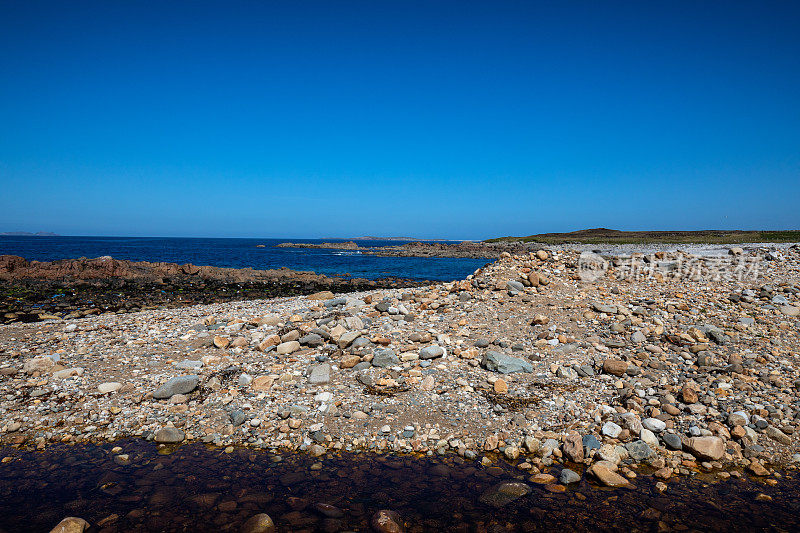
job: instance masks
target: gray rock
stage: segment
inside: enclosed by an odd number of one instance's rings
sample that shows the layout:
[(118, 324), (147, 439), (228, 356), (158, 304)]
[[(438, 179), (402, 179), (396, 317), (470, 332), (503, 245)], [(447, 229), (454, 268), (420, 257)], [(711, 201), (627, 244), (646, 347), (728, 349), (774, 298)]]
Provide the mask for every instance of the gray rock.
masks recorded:
[(176, 394), (187, 394), (193, 391), (199, 384), (199, 375), (186, 375), (173, 378), (163, 384), (154, 391), (153, 396), (156, 399), (167, 399)]
[(596, 312), (608, 314), (612, 314), (612, 315), (617, 313), (617, 307), (614, 305), (609, 305), (596, 302), (591, 305)]
[(330, 382), (332, 369), (330, 363), (322, 363), (312, 367), (309, 377), (309, 383), (313, 385), (318, 385), (327, 384)]
[(635, 331), (631, 336), (631, 341), (634, 343), (638, 344), (642, 343), (646, 341), (646, 338), (644, 334), (640, 331)]
[(173, 427), (166, 427), (157, 431), (155, 435), (155, 441), (159, 443), (177, 443), (182, 442), (185, 438), (185, 434), (183, 431)]
[(244, 423), (247, 419), (247, 415), (243, 411), (236, 409), (229, 412), (229, 417), (231, 422), (234, 426), (238, 426)]
[(565, 467), (560, 473), (559, 480), (562, 484), (566, 485), (579, 482), (581, 480), (581, 476), (574, 471)]
[(664, 433), (662, 436), (662, 440), (667, 448), (673, 450), (682, 450), (682, 443), (680, 438), (678, 435), (671, 433)]
[(601, 429), (601, 433), (606, 436), (613, 438), (617, 438), (623, 429), (620, 426), (613, 422), (607, 421), (609, 422), (604, 423)]
[(654, 453), (647, 443), (642, 440), (637, 440), (624, 445), (629, 454), (631, 458), (636, 461), (642, 461), (648, 458)]
[(521, 282), (513, 280), (509, 280), (506, 284), (506, 288), (510, 293), (515, 294), (524, 291), (524, 286)]
[(301, 345), (309, 346), (314, 347), (322, 346), (326, 341), (318, 334), (314, 333), (310, 333), (298, 339)]
[(173, 366), (180, 369), (187, 370), (198, 370), (203, 367), (202, 361), (196, 360), (184, 360), (173, 363)]
[(578, 378), (578, 372), (570, 367), (563, 366), (559, 366), (556, 372), (556, 376), (560, 378), (568, 379), (572, 380)]
[(584, 452), (587, 457), (590, 450), (597, 449), (601, 448), (601, 444), (599, 440), (593, 435), (586, 435), (582, 437), (582, 441), (584, 448)]
[(661, 420), (654, 418), (648, 418), (642, 421), (643, 427), (655, 433), (660, 433), (666, 429), (666, 423)]
[(347, 299), (344, 297), (338, 297), (336, 298), (335, 298), (324, 301), (324, 305), (329, 308), (334, 307), (336, 307), (344, 305), (347, 303)]
[(372, 361), (373, 366), (381, 368), (386, 368), (394, 366), (400, 363), (399, 359), (393, 350), (386, 348), (388, 349), (379, 349), (375, 351)]
[(489, 350), (485, 354), (481, 363), (485, 369), (503, 374), (519, 372), (533, 372), (533, 366), (528, 361), (507, 355), (497, 351)]
[(444, 350), (439, 346), (435, 345), (431, 345), (421, 349), (419, 352), (420, 359), (431, 359), (435, 358), (440, 357), (444, 354)]

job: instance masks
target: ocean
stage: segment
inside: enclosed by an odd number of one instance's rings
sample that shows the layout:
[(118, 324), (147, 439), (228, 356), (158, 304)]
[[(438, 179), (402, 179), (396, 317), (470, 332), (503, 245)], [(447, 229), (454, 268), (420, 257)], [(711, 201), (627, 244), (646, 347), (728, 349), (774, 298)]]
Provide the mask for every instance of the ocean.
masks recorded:
[[(56, 236), (0, 236), (0, 255), (17, 255), (29, 260), (48, 261), (86, 257), (110, 256), (114, 258), (135, 261), (164, 262), (238, 268), (271, 269), (286, 267), (294, 270), (311, 271), (326, 275), (342, 275), (370, 279), (393, 277), (420, 280), (449, 281), (462, 279), (487, 263), (487, 259), (452, 258), (380, 257), (347, 250), (292, 248), (276, 248), (275, 245), (284, 242), (305, 242), (310, 243), (335, 242), (336, 240), (294, 239), (220, 238), (101, 237)], [(404, 241), (362, 240), (357, 243), (365, 247), (403, 244)]]

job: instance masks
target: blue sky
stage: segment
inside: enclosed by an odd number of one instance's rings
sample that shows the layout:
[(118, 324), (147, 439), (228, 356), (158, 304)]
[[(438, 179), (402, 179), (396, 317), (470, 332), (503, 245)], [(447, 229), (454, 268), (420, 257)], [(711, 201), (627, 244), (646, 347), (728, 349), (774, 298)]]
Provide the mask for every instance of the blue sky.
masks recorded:
[(0, 231), (48, 231), (77, 235), (312, 237), (370, 235), (475, 238), (604, 227), (620, 229), (784, 229), (800, 227), (800, 9), (797, 2), (286, 2), (0, 2)]

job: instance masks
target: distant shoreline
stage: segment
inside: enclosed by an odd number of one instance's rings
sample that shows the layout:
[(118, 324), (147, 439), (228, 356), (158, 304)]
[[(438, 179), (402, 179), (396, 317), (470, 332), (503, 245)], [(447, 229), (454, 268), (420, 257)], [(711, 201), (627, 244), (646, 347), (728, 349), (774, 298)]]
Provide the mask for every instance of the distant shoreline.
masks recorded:
[(604, 228), (596, 228), (563, 233), (547, 233), (530, 235), (525, 237), (499, 237), (485, 240), (486, 243), (505, 242), (531, 242), (554, 245), (563, 244), (732, 244), (755, 243), (785, 243), (800, 242), (800, 230), (703, 230), (681, 231), (623, 231)]

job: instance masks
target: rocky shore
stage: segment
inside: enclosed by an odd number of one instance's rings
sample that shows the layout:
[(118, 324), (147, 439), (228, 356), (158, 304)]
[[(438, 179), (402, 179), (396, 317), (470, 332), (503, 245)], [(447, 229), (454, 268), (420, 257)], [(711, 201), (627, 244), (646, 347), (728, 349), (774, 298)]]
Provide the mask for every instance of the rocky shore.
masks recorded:
[(456, 243), (424, 242), (413, 242), (397, 245), (370, 247), (361, 246), (353, 241), (346, 242), (328, 242), (320, 244), (286, 242), (276, 245), (276, 247), (287, 248), (315, 248), (357, 251), (363, 254), (387, 257), (432, 257), (490, 259), (495, 260), (504, 252), (516, 254), (525, 253), (541, 248), (541, 245), (535, 243), (509, 242), (504, 241), (491, 243), (467, 241)]
[[(343, 450), (457, 455), (489, 464), (501, 459), (512, 463), (530, 482), (561, 490), (585, 476), (604, 486), (623, 487), (652, 472), (664, 492), (670, 478), (704, 472), (722, 479), (748, 474), (768, 478), (776, 467), (792, 468), (800, 459), (797, 435), (800, 424), (800, 340), (800, 255), (796, 247), (764, 253), (732, 249), (727, 272), (717, 262), (681, 252), (660, 252), (652, 256), (608, 258), (602, 275), (586, 276), (584, 259), (577, 251), (538, 251), (515, 256), (508, 254), (463, 281), (416, 287), (222, 303), (0, 326), (0, 444), (43, 449), (52, 443), (94, 442), (138, 437), (168, 446), (195, 441), (222, 447), (244, 446), (277, 450), (303, 450), (315, 458)], [(559, 476), (548, 473), (554, 465), (561, 465)]]
[(0, 256), (0, 323), (29, 322), (62, 318), (70, 319), (110, 312), (117, 313), (208, 303), (309, 294), (325, 290), (344, 292), (383, 287), (408, 287), (422, 284), (416, 281), (387, 278), (372, 281), (358, 278), (332, 277), (287, 269), (264, 270), (224, 268), (187, 264), (134, 262), (107, 257), (74, 259), (49, 262), (28, 261), (20, 256)]

